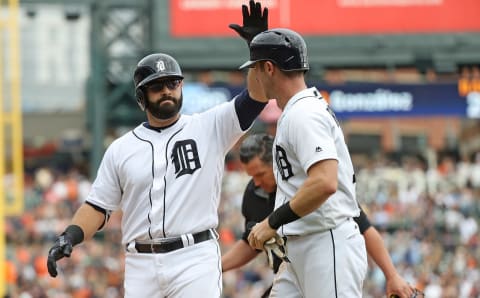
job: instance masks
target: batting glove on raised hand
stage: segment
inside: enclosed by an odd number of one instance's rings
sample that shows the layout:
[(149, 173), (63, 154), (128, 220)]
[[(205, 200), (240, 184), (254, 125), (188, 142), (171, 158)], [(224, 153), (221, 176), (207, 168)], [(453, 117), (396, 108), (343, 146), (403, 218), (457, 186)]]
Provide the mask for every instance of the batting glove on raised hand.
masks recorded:
[(274, 269), (274, 260), (275, 256), (286, 262), (290, 262), (287, 256), (286, 252), (285, 243), (283, 239), (278, 234), (274, 237), (273, 237), (264, 243), (264, 248), (267, 254), (268, 260), (268, 261), (270, 268)]
[(57, 276), (57, 267), (56, 262), (64, 257), (70, 257), (73, 249), (73, 245), (71, 237), (67, 234), (64, 233), (57, 238), (53, 246), (49, 251), (47, 261), (47, 266), (50, 276), (55, 277)]
[(250, 0), (249, 4), (250, 8), (250, 13), (247, 5), (242, 5), (243, 26), (236, 24), (230, 24), (229, 27), (237, 32), (241, 37), (247, 41), (248, 45), (250, 45), (250, 43), (255, 36), (261, 32), (268, 30), (268, 8), (264, 7), (262, 15), (261, 3)]

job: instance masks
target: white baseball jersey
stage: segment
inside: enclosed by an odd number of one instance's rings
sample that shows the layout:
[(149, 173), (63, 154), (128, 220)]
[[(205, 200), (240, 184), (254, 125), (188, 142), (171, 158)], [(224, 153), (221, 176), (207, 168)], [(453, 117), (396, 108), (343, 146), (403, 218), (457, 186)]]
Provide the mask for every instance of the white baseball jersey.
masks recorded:
[(87, 201), (108, 210), (123, 209), (122, 227), (123, 237), (121, 243), (125, 244), (135, 240), (145, 240), (175, 236), (203, 231), (218, 226), (218, 217), (217, 212), (224, 166), (225, 155), (243, 133), (232, 101), (219, 105), (203, 113), (191, 115), (182, 115), (176, 123), (169, 127), (156, 131), (146, 127), (142, 124), (113, 142), (105, 153)]
[(277, 124), (277, 131), (273, 147), (274, 161), (274, 170), (278, 187), (276, 195), (275, 208), (279, 207), (291, 199), (307, 178), (307, 170), (316, 162), (327, 159), (334, 159), (338, 161), (338, 189), (322, 206), (313, 212), (295, 221), (281, 227), (280, 232), (285, 235), (300, 235), (325, 231), (335, 227), (350, 217), (356, 217), (360, 213), (356, 200), (354, 170), (341, 128), (333, 113), (316, 88), (309, 88), (298, 93), (290, 99), (283, 111)]

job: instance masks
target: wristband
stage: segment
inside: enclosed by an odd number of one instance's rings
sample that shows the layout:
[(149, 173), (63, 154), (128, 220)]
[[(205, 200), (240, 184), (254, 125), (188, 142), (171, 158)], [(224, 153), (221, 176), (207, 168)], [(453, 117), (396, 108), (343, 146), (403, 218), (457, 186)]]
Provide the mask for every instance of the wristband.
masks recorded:
[(290, 206), (289, 202), (288, 202), (278, 208), (269, 216), (268, 220), (269, 226), (273, 229), (277, 230), (280, 226), (287, 224), (296, 220), (300, 218), (301, 217), (294, 213)]
[(77, 244), (81, 243), (84, 239), (84, 233), (80, 226), (76, 225), (69, 225), (65, 230), (63, 234), (67, 234), (71, 239), (72, 241), (72, 245), (75, 246)]
[(360, 210), (360, 214), (359, 216), (354, 218), (354, 221), (358, 224), (359, 228), (361, 234), (364, 234), (366, 230), (371, 227), (371, 224), (367, 216), (361, 208)]

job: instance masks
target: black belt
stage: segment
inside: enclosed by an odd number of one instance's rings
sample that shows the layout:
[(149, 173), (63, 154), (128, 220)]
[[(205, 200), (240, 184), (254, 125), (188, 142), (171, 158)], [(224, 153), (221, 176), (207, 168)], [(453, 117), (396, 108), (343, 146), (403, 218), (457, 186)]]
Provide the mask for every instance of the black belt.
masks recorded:
[(198, 243), (211, 239), (213, 239), (212, 234), (210, 230), (207, 230), (193, 234), (194, 243), (189, 243), (188, 245), (184, 245), (184, 243), (181, 237), (170, 238), (164, 242), (147, 244), (145, 243), (135, 243), (135, 248), (138, 253), (165, 253), (173, 251), (179, 249)]

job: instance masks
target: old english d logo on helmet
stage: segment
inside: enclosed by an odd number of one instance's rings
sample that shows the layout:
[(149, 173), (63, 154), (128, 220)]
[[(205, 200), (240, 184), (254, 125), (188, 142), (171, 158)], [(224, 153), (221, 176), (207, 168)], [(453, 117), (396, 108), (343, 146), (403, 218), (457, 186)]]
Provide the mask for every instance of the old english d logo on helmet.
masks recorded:
[(157, 70), (158, 71), (165, 71), (166, 67), (165, 68), (165, 64), (163, 60), (158, 60), (156, 64)]

